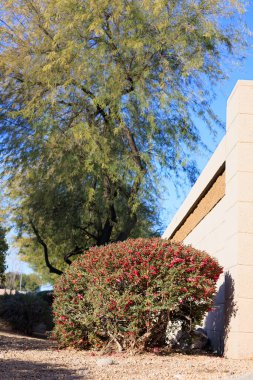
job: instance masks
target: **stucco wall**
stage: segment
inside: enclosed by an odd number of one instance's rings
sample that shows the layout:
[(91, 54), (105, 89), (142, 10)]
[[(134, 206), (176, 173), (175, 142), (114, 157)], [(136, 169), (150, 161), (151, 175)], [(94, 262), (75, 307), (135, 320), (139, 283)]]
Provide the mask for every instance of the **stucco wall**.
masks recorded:
[[(176, 236), (177, 231), (184, 231), (178, 239), (206, 251), (218, 259), (220, 263), (224, 268), (224, 274), (219, 283), (215, 310), (207, 315), (205, 326), (215, 349), (222, 351), (224, 345), (224, 352), (227, 357), (234, 358), (240, 358), (253, 357), (253, 301), (253, 81), (239, 81), (235, 87), (228, 101), (227, 110), (227, 130), (226, 135), (216, 150), (183, 204), (164, 233), (163, 238), (171, 238)], [(224, 165), (226, 169), (225, 174), (225, 196), (219, 200), (215, 206), (209, 209), (204, 217), (200, 218), (188, 229), (182, 228), (189, 218), (203, 201), (215, 178)]]
[[(218, 259), (219, 263), (223, 266), (226, 266), (224, 237), (226, 232), (225, 216), (226, 204), (225, 198), (222, 198), (219, 202), (206, 216), (184, 240), (184, 244), (190, 244), (196, 248), (207, 252)], [(224, 310), (225, 296), (224, 275), (222, 275), (219, 280), (217, 288), (218, 291), (215, 302), (215, 307), (214, 311), (209, 313), (203, 324), (204, 327), (207, 332), (210, 339), (215, 350), (220, 353), (224, 353), (224, 325), (225, 321)]]

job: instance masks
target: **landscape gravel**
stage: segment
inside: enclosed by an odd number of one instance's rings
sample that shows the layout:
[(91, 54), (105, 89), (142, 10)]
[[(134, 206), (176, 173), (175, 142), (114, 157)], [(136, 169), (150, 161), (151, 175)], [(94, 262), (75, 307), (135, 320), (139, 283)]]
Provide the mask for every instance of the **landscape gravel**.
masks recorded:
[(52, 341), (26, 337), (15, 334), (0, 332), (0, 380), (36, 379), (40, 380), (53, 379), (58, 380), (62, 379), (73, 380), (73, 379), (96, 380), (204, 380), (235, 379), (243, 375), (253, 373), (253, 360), (235, 360), (209, 355), (187, 355), (176, 353), (164, 356), (151, 353), (135, 356), (124, 354), (118, 354), (101, 356), (98, 352), (91, 352), (71, 350), (58, 350), (56, 343)]

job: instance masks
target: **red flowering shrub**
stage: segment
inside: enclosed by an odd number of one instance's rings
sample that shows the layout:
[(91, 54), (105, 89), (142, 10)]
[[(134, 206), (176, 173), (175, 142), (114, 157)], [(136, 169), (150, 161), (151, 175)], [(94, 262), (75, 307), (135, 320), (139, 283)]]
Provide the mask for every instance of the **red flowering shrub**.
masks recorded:
[(62, 347), (71, 346), (78, 348), (103, 348), (108, 345), (115, 345), (120, 349), (144, 349), (165, 344), (168, 320), (181, 319), (186, 329), (201, 321), (205, 312), (212, 306), (216, 283), (222, 271), (216, 260), (207, 254), (190, 247), (157, 238), (153, 239), (138, 239), (92, 248), (77, 259), (60, 278), (55, 285), (55, 299), (53, 304), (55, 325), (54, 335)]

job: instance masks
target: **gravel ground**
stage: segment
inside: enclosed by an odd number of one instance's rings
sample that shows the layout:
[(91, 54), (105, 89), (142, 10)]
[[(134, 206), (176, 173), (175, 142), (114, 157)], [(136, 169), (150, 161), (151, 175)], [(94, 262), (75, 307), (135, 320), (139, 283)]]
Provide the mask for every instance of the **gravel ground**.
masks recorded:
[[(64, 379), (71, 380), (75, 379), (94, 380), (187, 380), (204, 380), (233, 379), (243, 374), (253, 373), (253, 360), (230, 360), (218, 357), (203, 355), (192, 355), (172, 354), (165, 356), (161, 356), (153, 354), (147, 354), (135, 356), (131, 356), (124, 354), (115, 354), (109, 357), (103, 357), (97, 353), (93, 352), (84, 352), (72, 350), (58, 350), (56, 344), (52, 341), (26, 337), (15, 334), (0, 332), (0, 380), (34, 379), (40, 380), (49, 379)], [(110, 365), (107, 363), (114, 362)]]

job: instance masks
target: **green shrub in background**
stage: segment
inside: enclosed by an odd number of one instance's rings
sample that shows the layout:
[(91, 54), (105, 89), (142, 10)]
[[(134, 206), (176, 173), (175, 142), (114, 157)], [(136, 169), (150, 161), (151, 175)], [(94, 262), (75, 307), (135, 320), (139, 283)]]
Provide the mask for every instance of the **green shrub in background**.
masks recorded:
[(51, 308), (53, 301), (53, 291), (51, 290), (42, 290), (44, 291), (40, 291), (36, 292), (36, 295), (48, 303), (48, 304)]
[(13, 295), (4, 295), (0, 297), (0, 319), (8, 323), (14, 331), (26, 334), (31, 335), (36, 325), (41, 324), (45, 324), (47, 330), (51, 330), (53, 326), (52, 316), (52, 312), (50, 307), (48, 303), (40, 297), (35, 294), (30, 293), (26, 294), (20, 294), (18, 293)]
[(207, 254), (190, 247), (157, 238), (155, 239), (138, 239), (92, 248), (77, 259), (59, 279), (55, 286), (55, 297), (53, 305), (55, 326), (54, 335), (62, 347), (71, 346), (78, 348), (93, 348), (97, 349), (114, 346), (121, 350), (125, 349), (144, 350), (150, 347), (165, 345), (168, 320), (178, 320), (182, 321), (184, 328), (190, 330), (196, 323), (200, 323), (205, 313), (213, 304), (213, 299), (216, 289), (216, 283), (222, 271), (216, 260)]

